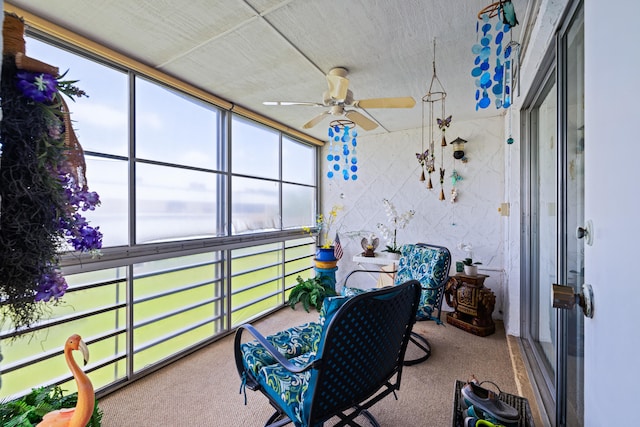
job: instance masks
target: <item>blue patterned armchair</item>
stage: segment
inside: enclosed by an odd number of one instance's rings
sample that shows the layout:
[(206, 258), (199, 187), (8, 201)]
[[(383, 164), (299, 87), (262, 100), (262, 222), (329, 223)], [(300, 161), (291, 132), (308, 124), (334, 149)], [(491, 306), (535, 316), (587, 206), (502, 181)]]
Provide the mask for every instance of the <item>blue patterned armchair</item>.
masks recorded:
[[(421, 285), (422, 289), (420, 301), (416, 316), (416, 320), (434, 320), (438, 324), (442, 323), (440, 319), (444, 290), (449, 279), (449, 272), (451, 264), (451, 254), (447, 248), (430, 244), (419, 243), (415, 244), (406, 244), (401, 247), (401, 253), (394, 279), (394, 286), (410, 280), (417, 280)], [(431, 355), (431, 347), (427, 339), (423, 336), (413, 332), (410, 341), (418, 347), (419, 357), (409, 360), (405, 360), (405, 365), (412, 365), (426, 360)], [(353, 270), (345, 279), (341, 292), (343, 296), (351, 296), (367, 291), (360, 288), (349, 287), (348, 283), (350, 279), (359, 273), (365, 272), (369, 273), (380, 272), (377, 270)]]
[[(339, 419), (337, 426), (356, 425), (353, 420), (361, 414), (374, 424), (378, 425), (368, 409), (382, 398), (399, 389), (404, 357), (420, 298), (420, 283), (413, 280), (404, 284), (364, 293), (354, 297), (330, 297), (325, 299), (319, 321), (305, 324), (265, 337), (249, 324), (240, 326), (235, 334), (234, 348), (236, 365), (242, 381), (242, 389), (262, 391), (276, 411), (264, 425), (274, 427), (292, 423), (296, 426), (321, 426), (323, 422), (335, 417)], [(242, 335), (245, 330), (256, 340), (243, 343)]]

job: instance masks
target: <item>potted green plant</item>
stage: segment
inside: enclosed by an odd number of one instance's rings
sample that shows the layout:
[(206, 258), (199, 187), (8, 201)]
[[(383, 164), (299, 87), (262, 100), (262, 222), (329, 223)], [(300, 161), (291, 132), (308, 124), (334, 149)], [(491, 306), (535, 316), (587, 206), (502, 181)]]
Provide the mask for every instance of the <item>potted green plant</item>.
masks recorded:
[[(58, 386), (50, 386), (33, 389), (29, 394), (14, 400), (3, 402), (0, 406), (0, 423), (4, 426), (9, 426), (24, 427), (37, 425), (45, 414), (54, 410), (74, 407), (77, 402), (77, 393), (72, 393), (67, 395), (63, 395), (63, 390)], [(92, 417), (86, 427), (100, 427), (103, 414), (96, 401)]]
[(292, 309), (295, 309), (295, 305), (299, 302), (301, 302), (305, 310), (309, 312), (310, 307), (315, 307), (319, 312), (325, 297), (338, 295), (331, 285), (331, 280), (326, 276), (322, 275), (318, 275), (312, 278), (302, 279), (301, 275), (296, 278), (298, 283), (293, 287), (289, 295), (288, 303)]
[(480, 262), (473, 262), (472, 258), (468, 257), (469, 258), (466, 258), (462, 261), (464, 265), (464, 271), (466, 275), (471, 276), (476, 276), (477, 274), (477, 266), (483, 264)]

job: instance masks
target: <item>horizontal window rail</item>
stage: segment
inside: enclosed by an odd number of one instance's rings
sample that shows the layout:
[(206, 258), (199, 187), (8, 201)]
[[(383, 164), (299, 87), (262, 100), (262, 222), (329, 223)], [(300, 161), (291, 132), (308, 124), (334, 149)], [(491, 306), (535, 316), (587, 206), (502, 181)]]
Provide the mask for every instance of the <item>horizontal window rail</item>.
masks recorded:
[(233, 311), (233, 312), (237, 312), (247, 308), (256, 304), (267, 300), (281, 293), (279, 290), (278, 292), (274, 292), (266, 294), (265, 294), (242, 305), (236, 307)]
[[(119, 361), (125, 360), (127, 356), (123, 351), (121, 354), (113, 357), (99, 364), (94, 365), (86, 368), (84, 370), (85, 373), (90, 374), (90, 373), (111, 365)], [(41, 387), (60, 386), (75, 379), (72, 375), (62, 375), (38, 386)], [(16, 398), (20, 396), (11, 396), (11, 398), (15, 397)]]
[(221, 260), (215, 260), (217, 261), (212, 261), (195, 263), (178, 267), (164, 269), (151, 272), (147, 273), (140, 273), (136, 275), (136, 279), (139, 279), (151, 277), (161, 274), (165, 274), (183, 271), (188, 269), (192, 269), (202, 267), (221, 265), (223, 261)]
[[(157, 293), (144, 297), (134, 298), (134, 304), (150, 301), (156, 299), (163, 297), (181, 293), (187, 291), (196, 289), (204, 287), (208, 285), (214, 285), (222, 283), (222, 279), (216, 279), (211, 281), (195, 283), (190, 285), (162, 292)], [(209, 302), (217, 301), (222, 298), (218, 297)]]
[(36, 331), (65, 324), (75, 320), (81, 320), (93, 315), (105, 313), (126, 307), (126, 303), (121, 303), (116, 305), (105, 307), (99, 309), (66, 316), (58, 318), (55, 320), (42, 322), (36, 325), (33, 325), (27, 329), (23, 329), (18, 331), (8, 331), (0, 334), (0, 340), (4, 340), (19, 337), (23, 335), (27, 335)]
[[(84, 260), (75, 256), (67, 258), (63, 271), (70, 284), (68, 295), (74, 302), (52, 312), (52, 318), (21, 331), (5, 330), (0, 333), (4, 361), (0, 365), (0, 375), (8, 376), (0, 392), (0, 399), (16, 397), (38, 386), (61, 385), (72, 392), (75, 386), (71, 375), (58, 360), (63, 354), (63, 343), (70, 333), (81, 333), (92, 353), (92, 359), (98, 361), (85, 369), (92, 377), (97, 393), (118, 388), (232, 332), (238, 324), (264, 316), (282, 307), (286, 301), (285, 294), (294, 283), (284, 283), (297, 274), (312, 270), (315, 242), (295, 232), (261, 233), (261, 237), (237, 236), (228, 239), (160, 244), (136, 248), (108, 248), (107, 254), (86, 264)], [(36, 379), (9, 387), (9, 383), (19, 383), (15, 378), (27, 378), (22, 372), (33, 372)], [(30, 341), (29, 335), (36, 333), (39, 338)], [(40, 339), (46, 339), (46, 345), (40, 349)], [(307, 260), (308, 267), (298, 266)], [(234, 273), (225, 278), (227, 271)], [(143, 359), (134, 361), (141, 354)], [(177, 324), (172, 318), (180, 319)]]
[[(163, 320), (170, 318), (179, 314), (182, 314), (197, 308), (212, 304), (214, 302), (219, 301), (223, 298), (218, 297), (206, 300), (205, 300), (195, 304), (185, 307), (181, 309), (168, 312), (161, 315), (156, 316), (149, 318), (144, 321), (136, 322), (134, 325), (134, 329), (143, 327), (157, 322)], [(208, 323), (222, 319), (222, 315), (218, 315), (204, 320)]]
[(169, 340), (180, 336), (186, 333), (211, 323), (213, 322), (210, 320), (204, 320), (196, 324), (186, 328), (182, 328), (173, 333), (163, 335), (162, 337), (149, 342), (144, 345), (139, 346), (132, 352), (135, 354), (143, 352), (156, 346), (164, 343)]
[[(99, 258), (87, 253), (71, 253), (61, 256), (61, 264), (67, 274), (106, 268), (123, 266), (123, 260), (131, 264), (144, 262), (176, 256), (182, 256), (217, 250), (223, 251), (281, 242), (288, 239), (305, 239), (301, 229), (277, 231), (208, 238), (174, 242), (150, 243), (133, 246), (117, 246), (102, 249)], [(306, 246), (302, 244), (293, 247)]]
[[(30, 365), (55, 357), (65, 354), (64, 353), (63, 349), (54, 349), (42, 353), (37, 356), (20, 360), (21, 361), (15, 363), (3, 364), (1, 370), (2, 374), (6, 374), (16, 370), (26, 368)], [(110, 338), (112, 338), (127, 331), (123, 328), (120, 329), (99, 337), (90, 339), (84, 342), (88, 345)]]
[[(264, 280), (258, 282), (254, 282), (247, 286), (241, 288), (237, 288), (231, 291), (231, 295), (236, 295), (249, 290), (271, 283), (280, 279), (282, 276), (281, 274), (277, 276), (272, 276), (264, 279)], [(232, 275), (232, 278), (241, 276), (245, 276), (249, 273), (242, 273), (240, 274)], [(257, 269), (252, 272), (259, 273), (264, 269)]]

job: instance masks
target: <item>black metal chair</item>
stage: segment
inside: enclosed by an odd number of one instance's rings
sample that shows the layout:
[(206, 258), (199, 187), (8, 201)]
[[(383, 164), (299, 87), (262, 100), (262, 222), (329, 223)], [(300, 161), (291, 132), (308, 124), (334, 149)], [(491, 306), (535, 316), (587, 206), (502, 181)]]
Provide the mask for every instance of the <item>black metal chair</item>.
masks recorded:
[[(401, 247), (401, 256), (398, 262), (397, 270), (393, 272), (395, 285), (411, 280), (418, 280), (422, 287), (421, 299), (417, 314), (417, 320), (432, 320), (441, 325), (441, 311), (445, 287), (449, 280), (449, 272), (451, 264), (451, 253), (446, 247), (422, 243), (416, 244), (406, 244)], [(412, 332), (410, 341), (417, 346), (418, 357), (404, 361), (404, 365), (413, 365), (429, 359), (431, 352), (431, 346), (425, 336)], [(349, 273), (344, 280), (341, 291), (342, 295), (352, 296), (369, 290), (358, 288), (348, 286), (350, 280), (361, 273), (380, 273), (380, 270), (357, 269)]]
[[(276, 411), (267, 421), (266, 426), (281, 426), (292, 422), (297, 426), (317, 426), (334, 417), (340, 418), (335, 426), (358, 425), (354, 419), (362, 414), (374, 427), (379, 425), (368, 409), (387, 395), (399, 390), (404, 357), (420, 298), (420, 282), (413, 280), (401, 285), (384, 288), (352, 297), (331, 297), (324, 300), (319, 322), (311, 322), (264, 338), (252, 325), (242, 325), (236, 332), (234, 346), (236, 365), (244, 386), (262, 392)], [(242, 335), (246, 330), (257, 340), (243, 343)]]

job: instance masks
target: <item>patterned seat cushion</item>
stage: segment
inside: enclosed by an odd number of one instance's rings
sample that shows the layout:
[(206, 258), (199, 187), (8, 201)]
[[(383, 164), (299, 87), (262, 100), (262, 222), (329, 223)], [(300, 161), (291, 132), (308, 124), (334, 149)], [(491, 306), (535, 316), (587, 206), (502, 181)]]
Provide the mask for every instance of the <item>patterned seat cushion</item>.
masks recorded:
[[(302, 325), (293, 327), (288, 329), (266, 337), (269, 342), (283, 355), (288, 359), (292, 359), (299, 356), (316, 352), (322, 329), (322, 325), (317, 322), (311, 322)], [(253, 341), (241, 344), (244, 366), (257, 378), (260, 370), (264, 367), (276, 363), (276, 361), (267, 351), (263, 346), (256, 341)]]
[[(282, 365), (276, 363), (265, 367), (261, 369), (258, 380), (263, 386), (265, 390), (278, 404), (287, 414), (296, 425), (302, 425), (304, 403), (308, 386), (313, 371), (309, 370), (299, 373), (293, 373), (284, 368)], [(296, 366), (303, 366), (310, 362), (315, 356), (315, 353), (308, 353), (288, 360)]]
[[(434, 290), (424, 289), (438, 286), (448, 275), (448, 259), (449, 255), (446, 249), (413, 244), (407, 244), (402, 246), (401, 251), (402, 255), (398, 263), (398, 269), (395, 276), (394, 285), (398, 285), (406, 282), (410, 280), (418, 280), (423, 288), (419, 305), (416, 317), (417, 320), (439, 320), (432, 316), (435, 306), (443, 289)], [(368, 291), (358, 288), (343, 286), (340, 294), (346, 296), (353, 296)]]
[(362, 293), (367, 291), (368, 290), (352, 287), (343, 286), (341, 290), (341, 294), (342, 296), (351, 297)]
[(419, 308), (416, 317), (419, 320), (433, 319), (432, 314), (442, 289), (438, 290), (429, 290), (424, 288), (435, 287), (441, 283), (448, 274), (446, 270), (448, 254), (444, 248), (436, 248), (428, 247), (412, 244), (402, 245), (401, 251), (402, 255), (399, 261), (398, 268), (395, 278), (394, 284), (396, 285), (404, 283), (409, 280), (418, 280), (423, 288)]
[[(309, 370), (299, 373), (293, 373), (287, 370), (274, 359), (260, 343), (254, 341), (241, 344), (245, 368), (250, 371), (262, 386), (266, 393), (272, 397), (287, 414), (296, 425), (300, 425), (306, 417), (305, 413), (309, 408), (305, 404), (306, 392), (312, 379), (313, 371)], [(313, 361), (323, 340), (324, 332), (337, 310), (350, 298), (339, 296), (324, 299), (318, 322), (312, 322), (291, 328), (266, 337), (269, 342), (295, 366), (303, 366)]]

